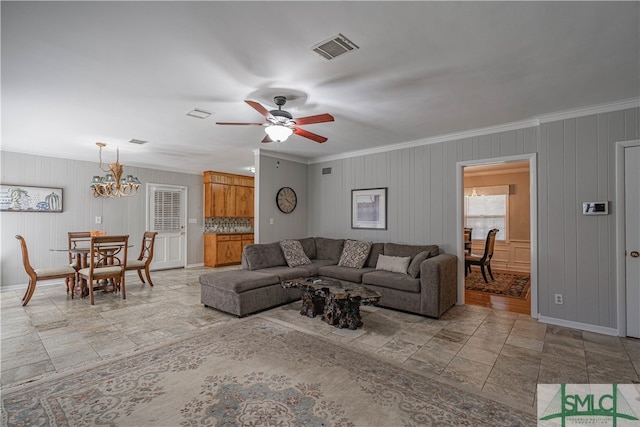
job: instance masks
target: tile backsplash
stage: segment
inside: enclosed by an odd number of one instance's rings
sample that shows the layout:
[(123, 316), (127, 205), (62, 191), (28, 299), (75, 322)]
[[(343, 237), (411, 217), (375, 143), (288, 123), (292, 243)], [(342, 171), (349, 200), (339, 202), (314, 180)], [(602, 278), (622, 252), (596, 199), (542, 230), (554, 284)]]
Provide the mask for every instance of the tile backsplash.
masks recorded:
[(205, 232), (214, 233), (229, 233), (242, 232), (251, 233), (254, 231), (251, 223), (251, 218), (223, 217), (205, 217)]

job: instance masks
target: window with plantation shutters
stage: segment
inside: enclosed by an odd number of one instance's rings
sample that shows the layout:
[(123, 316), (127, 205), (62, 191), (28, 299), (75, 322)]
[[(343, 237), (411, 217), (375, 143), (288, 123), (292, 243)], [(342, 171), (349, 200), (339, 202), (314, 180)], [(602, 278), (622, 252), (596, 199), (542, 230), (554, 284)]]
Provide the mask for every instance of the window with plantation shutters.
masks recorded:
[(154, 208), (152, 225), (154, 231), (163, 232), (180, 231), (182, 228), (181, 203), (181, 191), (159, 189), (155, 189), (153, 196), (153, 204)]

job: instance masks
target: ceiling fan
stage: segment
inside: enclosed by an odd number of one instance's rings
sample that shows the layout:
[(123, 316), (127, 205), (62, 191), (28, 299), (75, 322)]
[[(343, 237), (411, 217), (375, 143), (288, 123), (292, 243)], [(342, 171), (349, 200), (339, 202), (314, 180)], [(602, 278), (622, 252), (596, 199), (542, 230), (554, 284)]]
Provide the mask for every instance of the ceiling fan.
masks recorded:
[(268, 121), (264, 123), (245, 123), (223, 122), (215, 122), (219, 125), (226, 125), (265, 126), (265, 131), (267, 134), (261, 142), (264, 143), (285, 141), (292, 133), (312, 140), (319, 143), (327, 142), (327, 138), (303, 129), (297, 126), (334, 121), (334, 117), (329, 114), (322, 114), (298, 118), (294, 119), (290, 113), (282, 109), (288, 99), (284, 96), (274, 96), (274, 102), (278, 107), (278, 109), (269, 111), (259, 103), (251, 100), (244, 101), (261, 114)]

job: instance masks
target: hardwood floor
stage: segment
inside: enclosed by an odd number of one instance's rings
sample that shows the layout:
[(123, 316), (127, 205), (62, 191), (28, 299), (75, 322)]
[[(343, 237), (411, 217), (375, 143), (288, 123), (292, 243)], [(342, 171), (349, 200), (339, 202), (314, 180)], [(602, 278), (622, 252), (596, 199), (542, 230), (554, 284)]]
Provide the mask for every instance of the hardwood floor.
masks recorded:
[[(503, 311), (529, 315), (531, 314), (531, 294), (530, 289), (526, 299), (515, 298), (496, 295), (484, 292), (465, 290), (465, 303), (468, 304), (491, 308)], [(510, 273), (507, 271), (496, 271), (493, 272)]]

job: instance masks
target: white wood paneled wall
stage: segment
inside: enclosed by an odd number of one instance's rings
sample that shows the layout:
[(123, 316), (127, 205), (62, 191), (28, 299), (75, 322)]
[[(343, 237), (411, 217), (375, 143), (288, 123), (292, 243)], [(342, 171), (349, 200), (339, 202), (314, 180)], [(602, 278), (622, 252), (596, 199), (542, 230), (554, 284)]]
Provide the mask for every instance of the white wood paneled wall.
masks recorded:
[[(63, 213), (32, 213), (0, 212), (1, 239), (0, 244), (1, 266), (0, 287), (27, 283), (27, 277), (24, 271), (18, 241), (13, 237), (18, 233), (24, 236), (28, 245), (30, 261), (34, 267), (45, 267), (67, 263), (67, 254), (63, 252), (51, 252), (49, 248), (64, 248), (67, 244), (67, 231), (104, 230), (111, 234), (128, 234), (134, 247), (129, 249), (132, 258), (139, 254), (142, 234), (145, 230), (145, 192), (146, 182), (187, 186), (188, 190), (187, 218), (197, 218), (197, 224), (187, 224), (187, 264), (201, 264), (203, 259), (203, 174), (188, 174), (134, 167), (125, 164), (125, 173), (138, 176), (143, 184), (137, 195), (132, 197), (103, 199), (93, 197), (89, 189), (89, 182), (92, 176), (101, 173), (97, 163), (15, 153), (2, 151), (1, 156), (1, 183), (63, 188)], [(102, 224), (95, 224), (95, 216), (102, 216)]]

